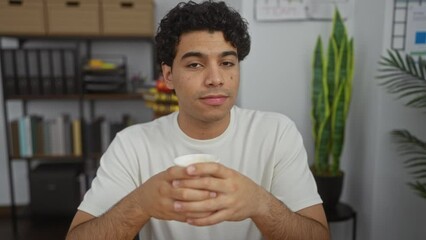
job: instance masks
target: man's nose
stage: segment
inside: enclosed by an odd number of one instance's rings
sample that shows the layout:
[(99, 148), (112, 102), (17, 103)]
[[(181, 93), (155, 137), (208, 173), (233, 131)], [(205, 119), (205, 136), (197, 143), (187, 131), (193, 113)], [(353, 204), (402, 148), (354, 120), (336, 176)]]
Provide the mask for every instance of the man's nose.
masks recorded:
[(205, 80), (206, 85), (212, 87), (219, 86), (223, 85), (223, 77), (220, 71), (219, 66), (213, 65), (214, 66), (209, 66), (206, 73)]

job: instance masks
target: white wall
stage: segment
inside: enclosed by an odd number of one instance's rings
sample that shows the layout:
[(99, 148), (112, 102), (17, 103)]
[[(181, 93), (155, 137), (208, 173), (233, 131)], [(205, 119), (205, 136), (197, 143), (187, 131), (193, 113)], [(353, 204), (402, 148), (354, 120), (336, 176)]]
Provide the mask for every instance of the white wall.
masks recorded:
[[(380, 139), (379, 129), (381, 110), (378, 96), (382, 92), (374, 78), (376, 74), (377, 62), (381, 53), (383, 37), (385, 4), (385, 0), (375, 1), (360, 0), (356, 2), (354, 11), (355, 24), (354, 28), (355, 32), (355, 72), (353, 90), (353, 97), (347, 132), (347, 146), (344, 156), (347, 160), (344, 165), (348, 169), (343, 198), (352, 203), (358, 212), (358, 233), (359, 239), (372, 239), (373, 233), (378, 231), (374, 226), (374, 216), (376, 216), (374, 205), (377, 195), (375, 187), (376, 175), (376, 162), (379, 156), (378, 147)], [(375, 22), (366, 16), (374, 16)]]

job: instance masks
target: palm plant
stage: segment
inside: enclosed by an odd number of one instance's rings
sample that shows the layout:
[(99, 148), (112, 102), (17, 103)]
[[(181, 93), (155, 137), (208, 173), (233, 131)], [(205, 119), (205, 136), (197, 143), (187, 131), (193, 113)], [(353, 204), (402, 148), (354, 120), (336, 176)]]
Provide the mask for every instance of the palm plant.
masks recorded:
[[(426, 108), (426, 61), (419, 57), (417, 63), (413, 57), (407, 54), (403, 58), (399, 52), (394, 50), (388, 50), (388, 56), (382, 56), (380, 63), (381, 67), (379, 70), (380, 74), (377, 78), (381, 80), (381, 85), (385, 86), (388, 92), (392, 94), (396, 94), (398, 98), (406, 100), (405, 105), (409, 107), (418, 108)], [(407, 184), (420, 196), (426, 200), (426, 142), (421, 140), (407, 130), (393, 130), (391, 134), (393, 139), (398, 146), (399, 153), (406, 158), (404, 162), (405, 167), (410, 170), (410, 173), (415, 179)]]

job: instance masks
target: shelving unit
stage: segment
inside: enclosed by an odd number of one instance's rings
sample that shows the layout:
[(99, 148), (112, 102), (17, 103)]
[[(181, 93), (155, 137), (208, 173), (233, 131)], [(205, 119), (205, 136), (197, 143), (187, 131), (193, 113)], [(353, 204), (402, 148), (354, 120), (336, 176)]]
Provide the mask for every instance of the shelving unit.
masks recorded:
[[(16, 201), (14, 181), (14, 171), (13, 162), (18, 161), (25, 161), (28, 169), (28, 179), (31, 179), (31, 169), (35, 167), (33, 163), (53, 163), (57, 164), (74, 162), (80, 164), (84, 174), (86, 175), (86, 186), (88, 186), (88, 181), (87, 177), (93, 169), (86, 169), (97, 167), (92, 162), (100, 157), (100, 153), (91, 153), (83, 148), (82, 156), (66, 155), (36, 155), (23, 157), (9, 154), (11, 148), (9, 126), (9, 115), (8, 102), (13, 101), (19, 101), (22, 105), (22, 116), (28, 115), (28, 103), (34, 101), (45, 101), (49, 104), (55, 104), (55, 102), (71, 101), (78, 104), (78, 118), (81, 123), (82, 146), (85, 146), (85, 128), (83, 123), (93, 121), (95, 117), (96, 102), (101, 101), (144, 101), (142, 93), (129, 93), (125, 92), (113, 93), (85, 93), (83, 81), (87, 74), (93, 74), (93, 72), (83, 71), (83, 59), (87, 59), (93, 56), (91, 50), (92, 42), (99, 40), (111, 40), (117, 41), (129, 39), (128, 38), (106, 37), (69, 37), (69, 39), (76, 42), (75, 56), (85, 55), (83, 58), (76, 57), (75, 76), (73, 80), (78, 88), (73, 91), (64, 91), (58, 94), (51, 92), (37, 91), (35, 94), (28, 90), (23, 93), (19, 91), (10, 91), (10, 86), (6, 86), (10, 76), (6, 76), (4, 71), (5, 67), (4, 54), (6, 50), (2, 47), (0, 41), (0, 60), (2, 64), (3, 104), (3, 114), (5, 121), (5, 130), (7, 142), (8, 159), (7, 160), (11, 201), (11, 212), (13, 223), (13, 230), (16, 236), (18, 234)], [(15, 36), (11, 36), (19, 39), (18, 51), (25, 49), (25, 44), (33, 39), (42, 40), (68, 40), (68, 37)], [(141, 41), (148, 42), (153, 49), (153, 39), (146, 37), (130, 37), (130, 39), (137, 39)], [(36, 74), (37, 80), (42, 81), (44, 77), (54, 79), (54, 74), (52, 70), (45, 77), (40, 74)], [(155, 63), (155, 54), (152, 50), (153, 56), (153, 79), (158, 71), (158, 68)], [(119, 74), (123, 81), (127, 80), (127, 75), (124, 67)], [(23, 71), (23, 78), (29, 79), (30, 71)], [(44, 50), (30, 50), (39, 54)], [(18, 70), (14, 68), (13, 73), (16, 78)], [(82, 47), (86, 50), (84, 54), (79, 53)], [(94, 76), (100, 73), (95, 72)], [(51, 57), (49, 61), (53, 61)]]

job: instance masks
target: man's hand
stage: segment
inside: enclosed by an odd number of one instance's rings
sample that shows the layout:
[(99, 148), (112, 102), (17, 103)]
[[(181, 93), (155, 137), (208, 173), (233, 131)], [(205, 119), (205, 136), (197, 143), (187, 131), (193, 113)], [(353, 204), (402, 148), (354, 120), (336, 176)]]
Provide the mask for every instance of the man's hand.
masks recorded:
[[(193, 177), (174, 181), (172, 185), (183, 194), (189, 196), (179, 201), (174, 201), (174, 210), (179, 213), (185, 213), (188, 217), (187, 222), (193, 225), (201, 226), (212, 225), (225, 221), (240, 221), (257, 215), (262, 209), (263, 198), (266, 193), (260, 186), (247, 177), (229, 168), (217, 163), (200, 163), (185, 168), (187, 175)], [(189, 197), (193, 190), (209, 192), (212, 198), (208, 199), (197, 199)], [(213, 214), (205, 216), (191, 217), (191, 215), (196, 216), (196, 213), (209, 213)]]
[(211, 211), (191, 213), (185, 213), (174, 211), (174, 201), (190, 199), (196, 201), (204, 201), (217, 195), (206, 190), (188, 189), (184, 191), (173, 187), (172, 182), (177, 179), (181, 180), (195, 178), (186, 172), (184, 168), (174, 166), (152, 177), (125, 197), (104, 214), (98, 217), (89, 214), (82, 211), (77, 212), (71, 224), (70, 229), (67, 235), (67, 239), (128, 239), (133, 238), (142, 227), (148, 222), (151, 217), (163, 220), (174, 220), (184, 222), (189, 218), (202, 218), (212, 215)]
[(170, 167), (170, 168), (152, 177), (135, 190), (132, 197), (136, 204), (139, 204), (145, 213), (150, 217), (162, 220), (174, 220), (183, 222), (187, 221), (187, 218), (196, 218), (205, 217), (211, 215), (212, 211), (199, 211), (185, 214), (174, 210), (174, 204), (176, 200), (183, 201), (189, 200), (192, 201), (203, 201), (216, 196), (216, 193), (213, 193), (207, 190), (199, 189), (181, 189), (173, 187), (172, 183), (178, 179), (183, 180), (188, 180), (195, 177), (190, 175), (181, 167)]
[(251, 218), (266, 239), (329, 239), (329, 235), (326, 218), (321, 203), (295, 212), (293, 212), (289, 209), (280, 201), (260, 186), (247, 177), (218, 163), (198, 163), (185, 168), (187, 174), (194, 177), (178, 180), (174, 180), (172, 184), (176, 189), (181, 189), (182, 193), (190, 195), (190, 191), (197, 190), (201, 190), (211, 192), (215, 192), (217, 196), (215, 198), (200, 200), (188, 197), (182, 201), (174, 201), (174, 211), (185, 214), (206, 213), (211, 212), (211, 215), (196, 217), (188, 217), (187, 223), (197, 226), (204, 226), (213, 225), (225, 221), (240, 221), (249, 218)]

